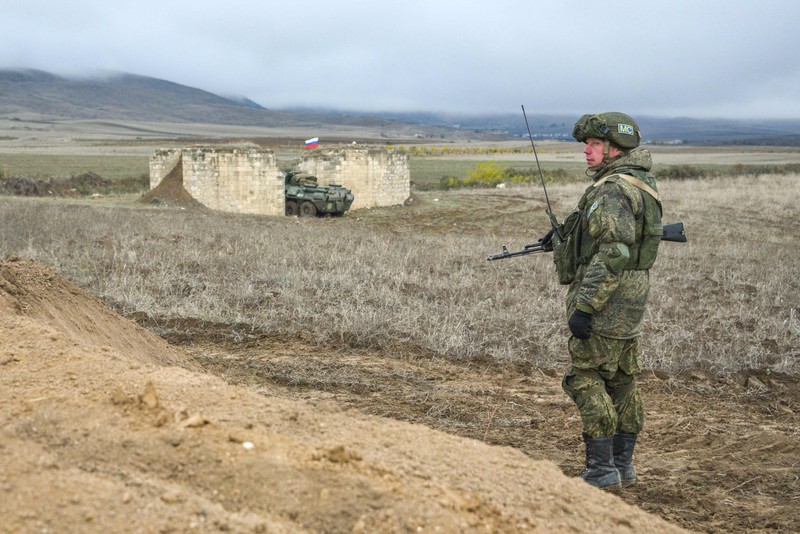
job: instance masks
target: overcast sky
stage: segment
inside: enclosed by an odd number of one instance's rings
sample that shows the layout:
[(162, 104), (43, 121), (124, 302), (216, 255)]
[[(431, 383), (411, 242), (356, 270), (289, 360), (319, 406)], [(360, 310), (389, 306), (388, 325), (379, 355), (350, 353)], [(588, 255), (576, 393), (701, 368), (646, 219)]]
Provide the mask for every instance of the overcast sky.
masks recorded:
[(800, 1), (794, 0), (440, 0), (391, 2), (376, 0), (291, 0), (274, 1), (214, 0), (88, 0), (82, 1), (0, 0), (0, 68), (34, 68), (67, 75), (117, 71), (155, 77), (229, 96), (245, 96), (268, 108), (299, 106), (368, 111), (427, 111), (517, 113), (522, 103), (529, 113), (584, 113), (619, 109), (633, 115), (750, 118), (800, 118)]

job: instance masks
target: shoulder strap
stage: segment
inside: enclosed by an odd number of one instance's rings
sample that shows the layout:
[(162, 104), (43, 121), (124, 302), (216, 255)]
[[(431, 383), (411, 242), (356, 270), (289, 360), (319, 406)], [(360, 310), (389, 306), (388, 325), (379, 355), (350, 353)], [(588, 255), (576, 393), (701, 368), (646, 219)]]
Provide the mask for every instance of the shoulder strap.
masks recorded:
[(598, 187), (607, 181), (612, 176), (617, 176), (652, 196), (656, 201), (660, 202), (660, 197), (657, 191), (656, 191), (641, 180), (632, 175), (624, 174), (614, 174), (616, 175), (611, 175), (595, 182), (594, 187)]

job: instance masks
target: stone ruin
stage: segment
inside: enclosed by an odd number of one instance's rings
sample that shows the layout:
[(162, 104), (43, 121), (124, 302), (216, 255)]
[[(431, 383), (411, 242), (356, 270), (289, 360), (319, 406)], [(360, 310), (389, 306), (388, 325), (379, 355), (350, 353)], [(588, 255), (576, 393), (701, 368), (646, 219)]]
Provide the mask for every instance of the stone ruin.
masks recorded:
[(410, 196), (410, 171), (409, 158), (406, 152), (374, 148), (364, 148), (355, 147), (316, 151), (304, 156), (298, 165), (298, 170), (316, 176), (320, 184), (337, 183), (351, 189), (355, 198), (351, 209), (356, 209), (403, 204)]
[[(248, 147), (194, 148), (160, 149), (150, 159), (150, 192), (144, 196), (143, 201), (179, 204), (196, 202), (208, 208), (227, 212), (282, 216), (285, 212), (284, 187), (284, 174), (273, 151)], [(294, 170), (316, 175), (319, 184), (337, 183), (352, 190), (355, 198), (351, 209), (358, 209), (402, 204), (410, 197), (410, 167), (407, 153), (379, 148), (349, 147), (314, 151), (304, 155), (294, 166)]]

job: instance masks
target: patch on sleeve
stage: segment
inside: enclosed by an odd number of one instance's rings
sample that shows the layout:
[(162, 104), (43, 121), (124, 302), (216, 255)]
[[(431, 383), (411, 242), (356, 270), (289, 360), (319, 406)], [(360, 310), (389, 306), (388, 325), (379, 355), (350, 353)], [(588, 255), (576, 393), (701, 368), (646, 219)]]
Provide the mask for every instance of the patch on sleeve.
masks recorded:
[(590, 207), (587, 213), (587, 218), (591, 217), (592, 213), (599, 207), (599, 201), (595, 201)]

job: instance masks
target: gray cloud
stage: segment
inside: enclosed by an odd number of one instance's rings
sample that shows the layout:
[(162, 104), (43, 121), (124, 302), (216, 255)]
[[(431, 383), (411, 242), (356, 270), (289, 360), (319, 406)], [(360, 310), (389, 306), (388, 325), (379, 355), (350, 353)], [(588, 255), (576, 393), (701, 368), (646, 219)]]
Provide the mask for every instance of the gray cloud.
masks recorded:
[(246, 96), (267, 107), (307, 106), (372, 111), (516, 112), (522, 103), (533, 113), (579, 113), (615, 109), (643, 115), (710, 117), (800, 118), (800, 61), (796, 53), (800, 3), (793, 0), (767, 0), (757, 3), (745, 0), (604, 1), (450, 0), (408, 0), (400, 4), (358, 0), (331, 0), (319, 3), (230, 1), (222, 4), (205, 0), (157, 2), (151, 0), (59, 2), (30, 0), (22, 4), (5, 0), (0, 21), (0, 67), (30, 67), (63, 74), (83, 74), (111, 70), (157, 77), (226, 95)]

